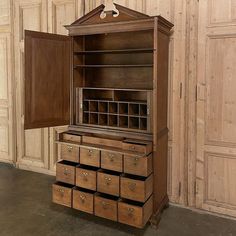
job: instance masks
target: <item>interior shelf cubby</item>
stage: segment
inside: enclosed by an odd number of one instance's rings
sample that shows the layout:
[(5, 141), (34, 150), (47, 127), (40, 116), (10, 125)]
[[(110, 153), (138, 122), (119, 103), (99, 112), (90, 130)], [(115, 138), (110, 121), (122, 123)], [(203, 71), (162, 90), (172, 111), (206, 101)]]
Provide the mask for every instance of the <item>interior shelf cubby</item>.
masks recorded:
[(122, 89), (100, 88), (91, 88), (85, 87), (83, 88), (77, 88), (76, 91), (77, 102), (76, 105), (76, 119), (78, 124), (82, 124), (99, 126), (103, 126), (120, 129), (135, 130), (142, 132), (150, 132), (148, 122), (150, 122), (150, 117), (148, 113), (149, 99), (151, 97), (152, 91), (150, 90)]
[(112, 113), (117, 114), (118, 110), (118, 103), (114, 102), (109, 102), (109, 113)]
[(118, 125), (118, 119), (117, 115), (109, 115), (109, 121), (108, 125), (112, 127), (117, 127)]
[(122, 114), (128, 115), (128, 103), (119, 103), (119, 114), (123, 115)]

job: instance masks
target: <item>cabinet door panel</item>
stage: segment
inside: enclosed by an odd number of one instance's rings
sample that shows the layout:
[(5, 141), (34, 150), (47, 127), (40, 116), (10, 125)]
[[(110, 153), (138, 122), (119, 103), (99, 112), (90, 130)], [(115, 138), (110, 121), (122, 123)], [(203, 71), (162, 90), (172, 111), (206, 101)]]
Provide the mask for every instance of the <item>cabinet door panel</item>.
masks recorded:
[(71, 41), (70, 37), (45, 33), (30, 31), (25, 31), (25, 129), (48, 127), (64, 125), (69, 124), (70, 116), (70, 89), (71, 65)]

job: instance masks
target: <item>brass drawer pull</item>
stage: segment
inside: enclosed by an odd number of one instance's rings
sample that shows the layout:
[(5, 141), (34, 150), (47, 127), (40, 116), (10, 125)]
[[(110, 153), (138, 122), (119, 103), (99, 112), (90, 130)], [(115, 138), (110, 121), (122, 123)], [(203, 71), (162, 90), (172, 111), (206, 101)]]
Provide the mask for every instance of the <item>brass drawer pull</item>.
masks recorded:
[(129, 208), (127, 209), (128, 211), (128, 216), (131, 217), (132, 217), (134, 212), (134, 208)]
[(134, 163), (132, 163), (136, 166), (138, 164), (139, 158), (137, 157), (134, 158)]
[(68, 152), (72, 152), (73, 148), (72, 146), (67, 146), (67, 150)]
[(110, 182), (113, 180), (109, 177), (104, 177), (105, 181), (106, 181), (106, 185), (110, 185)]
[(57, 189), (58, 192), (63, 193), (64, 193), (64, 190), (62, 189)]
[(93, 153), (93, 150), (89, 149), (88, 151), (88, 155), (91, 157)]
[(84, 178), (84, 182), (85, 181), (89, 180), (87, 178), (89, 174), (90, 173), (84, 172), (83, 171), (82, 176)]
[(113, 162), (114, 160), (115, 155), (113, 154), (109, 154), (110, 161)]
[(64, 170), (64, 175), (69, 175), (70, 173), (68, 169), (66, 167)]
[(131, 150), (135, 150), (137, 148), (133, 145), (131, 146), (130, 147)]
[(82, 195), (80, 195), (80, 198), (83, 204), (85, 202), (86, 196)]
[(62, 189), (57, 189), (57, 190), (59, 193), (62, 198), (64, 196), (64, 192), (66, 192)]
[(131, 191), (135, 191), (136, 185), (136, 183), (131, 183), (129, 184), (129, 188)]
[(104, 201), (101, 202), (103, 209), (108, 209), (109, 203), (107, 203)]

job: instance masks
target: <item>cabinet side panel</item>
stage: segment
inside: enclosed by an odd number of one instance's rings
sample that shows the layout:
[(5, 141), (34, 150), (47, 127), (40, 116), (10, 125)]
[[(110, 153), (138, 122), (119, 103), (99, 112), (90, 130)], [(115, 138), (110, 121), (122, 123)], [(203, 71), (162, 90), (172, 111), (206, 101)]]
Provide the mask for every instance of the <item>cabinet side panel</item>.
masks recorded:
[(155, 45), (157, 51), (155, 63), (156, 77), (158, 77), (154, 81), (154, 99), (154, 104), (153, 102), (154, 110), (154, 117), (153, 124), (155, 128), (154, 131), (154, 156), (153, 160), (154, 176), (154, 212), (158, 212), (164, 205), (167, 198), (167, 159), (168, 137), (167, 119), (168, 103), (168, 66), (169, 44), (169, 36), (162, 32), (163, 31), (158, 31)]

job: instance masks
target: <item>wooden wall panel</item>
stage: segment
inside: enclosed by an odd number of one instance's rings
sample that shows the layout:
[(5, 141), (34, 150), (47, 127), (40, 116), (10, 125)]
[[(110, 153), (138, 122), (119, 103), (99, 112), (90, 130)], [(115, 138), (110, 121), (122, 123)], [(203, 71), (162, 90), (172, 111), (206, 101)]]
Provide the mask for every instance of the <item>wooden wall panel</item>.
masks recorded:
[(236, 1), (234, 0), (209, 0), (208, 3), (208, 20), (209, 24), (231, 24), (236, 23), (236, 10), (235, 12), (236, 6)]
[(68, 1), (69, 0), (64, 1), (58, 0), (49, 0), (48, 3), (48, 12), (49, 32), (52, 32), (56, 34), (61, 34), (66, 35), (67, 31), (64, 26), (70, 24), (74, 21), (76, 17), (76, 13), (75, 8), (76, 8), (74, 0)]
[(235, 89), (236, 85), (235, 81), (236, 73), (235, 67), (236, 55), (236, 30), (234, 17), (231, 13), (234, 9), (235, 1), (210, 1), (202, 0), (199, 5), (198, 40), (198, 68), (197, 115), (197, 152), (196, 175), (196, 206), (201, 209), (236, 216), (235, 180), (236, 160), (236, 138), (235, 134), (236, 130), (236, 98)]
[(236, 98), (235, 94), (236, 82), (235, 78), (236, 72), (235, 62), (236, 58), (236, 37), (233, 36), (229, 37), (222, 37), (218, 37), (209, 38), (207, 42), (207, 48), (209, 48), (207, 55), (207, 68), (206, 75), (207, 93), (206, 95), (208, 99), (206, 106), (206, 143), (208, 144), (224, 146), (229, 146), (231, 145), (236, 146), (236, 111), (235, 107), (236, 103)]
[(204, 172), (206, 177), (205, 185), (205, 189), (206, 201), (210, 204), (216, 205), (220, 204), (226, 208), (230, 208), (236, 210), (236, 190), (235, 186), (236, 172), (236, 156), (232, 155), (220, 155), (216, 153), (205, 153), (205, 161), (206, 163)]
[(10, 17), (11, 16), (10, 11), (11, 1), (7, 0), (2, 0), (0, 3), (0, 161), (6, 162), (13, 163), (14, 159), (14, 141), (13, 136), (14, 138), (13, 131), (13, 104), (12, 84), (13, 76), (12, 51), (12, 47)]
[(17, 82), (16, 95), (16, 99), (17, 103), (16, 106), (17, 128), (17, 160), (16, 164), (21, 168), (39, 171), (43, 171), (48, 168), (48, 158), (49, 154), (48, 143), (48, 139), (49, 129), (44, 129), (32, 130), (24, 131), (24, 107), (23, 103), (24, 99), (24, 29), (42, 31), (47, 32), (47, 25), (46, 0), (35, 0), (31, 1), (27, 0), (18, 0), (14, 2), (15, 16), (14, 27), (14, 31), (15, 37), (14, 36), (15, 55), (15, 73)]

